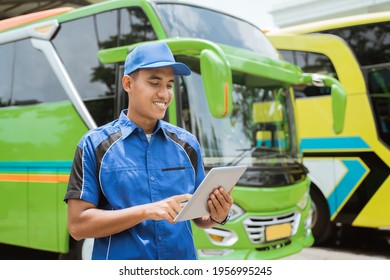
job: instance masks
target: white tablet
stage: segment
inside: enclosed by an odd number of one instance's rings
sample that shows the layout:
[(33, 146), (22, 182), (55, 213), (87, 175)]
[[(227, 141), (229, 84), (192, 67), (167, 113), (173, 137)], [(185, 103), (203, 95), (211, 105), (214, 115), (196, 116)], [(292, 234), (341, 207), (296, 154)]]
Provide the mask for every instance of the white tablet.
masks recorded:
[(193, 219), (204, 216), (209, 215), (209, 208), (207, 203), (209, 196), (216, 187), (223, 186), (228, 193), (235, 185), (247, 168), (247, 165), (241, 165), (239, 166), (235, 166), (217, 167), (213, 168), (209, 171), (204, 179), (194, 193), (190, 200), (186, 204), (183, 208), (178, 214), (174, 220), (175, 222)]

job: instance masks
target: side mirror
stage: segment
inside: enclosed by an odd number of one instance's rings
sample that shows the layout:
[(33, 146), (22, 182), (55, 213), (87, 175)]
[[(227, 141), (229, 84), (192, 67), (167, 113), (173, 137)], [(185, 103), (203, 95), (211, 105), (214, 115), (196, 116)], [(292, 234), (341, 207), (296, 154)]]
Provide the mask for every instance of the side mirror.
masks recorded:
[(212, 115), (217, 118), (222, 118), (231, 114), (233, 106), (232, 95), (232, 75), (230, 67), (227, 63), (227, 61), (222, 59), (213, 51), (208, 49), (203, 49), (200, 54), (200, 66), (203, 85), (205, 91), (209, 109)]
[(343, 130), (344, 126), (345, 113), (346, 107), (346, 94), (343, 88), (340, 83), (331, 84), (332, 109), (333, 119), (334, 123), (333, 127), (336, 134), (340, 134)]
[(307, 84), (310, 83), (316, 86), (320, 87), (325, 86), (330, 87), (331, 91), (331, 97), (333, 124), (334, 133), (339, 134), (343, 131), (344, 127), (345, 114), (346, 108), (346, 104), (347, 100), (346, 93), (340, 82), (336, 79), (332, 77), (326, 75), (312, 74), (306, 74), (308, 73), (302, 75), (301, 83)]

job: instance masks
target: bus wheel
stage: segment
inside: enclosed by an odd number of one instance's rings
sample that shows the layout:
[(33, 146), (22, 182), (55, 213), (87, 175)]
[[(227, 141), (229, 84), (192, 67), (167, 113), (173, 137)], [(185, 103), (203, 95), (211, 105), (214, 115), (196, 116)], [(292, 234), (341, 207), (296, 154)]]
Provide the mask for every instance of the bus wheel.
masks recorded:
[(318, 188), (318, 187), (312, 184), (310, 188), (310, 194), (312, 201), (311, 208), (312, 206), (312, 232), (315, 240), (314, 245), (319, 245), (324, 243), (329, 240), (329, 238), (335, 233), (335, 228), (333, 224), (330, 220), (330, 214), (328, 205), (326, 200), (322, 193)]
[(72, 239), (70, 243), (71, 243), (70, 249), (68, 253), (66, 254), (60, 254), (59, 259), (64, 260), (90, 260), (92, 256), (92, 254), (94, 239), (92, 238), (87, 238), (89, 239), (85, 239), (78, 241)]

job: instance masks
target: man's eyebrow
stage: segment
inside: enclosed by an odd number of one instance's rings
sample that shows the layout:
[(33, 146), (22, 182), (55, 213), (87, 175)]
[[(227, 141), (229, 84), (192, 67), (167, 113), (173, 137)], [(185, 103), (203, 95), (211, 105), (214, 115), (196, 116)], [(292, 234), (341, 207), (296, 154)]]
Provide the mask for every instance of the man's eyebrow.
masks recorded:
[(156, 79), (161, 80), (163, 79), (159, 76), (152, 74), (147, 78), (150, 79)]
[[(162, 80), (162, 77), (152, 74), (148, 77), (148, 79), (153, 80), (153, 79)], [(172, 79), (170, 80), (168, 81), (174, 83), (174, 79)]]

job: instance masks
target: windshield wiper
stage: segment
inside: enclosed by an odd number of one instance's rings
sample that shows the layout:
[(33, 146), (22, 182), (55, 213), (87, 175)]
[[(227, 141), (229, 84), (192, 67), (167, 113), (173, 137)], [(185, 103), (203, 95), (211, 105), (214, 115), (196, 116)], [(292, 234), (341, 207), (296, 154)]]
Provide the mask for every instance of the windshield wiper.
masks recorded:
[(255, 147), (239, 149), (235, 150), (238, 151), (242, 151), (242, 153), (238, 155), (235, 159), (231, 161), (228, 165), (237, 165), (245, 156), (249, 152), (252, 154), (258, 152), (266, 152), (266, 154), (264, 154), (260, 157), (263, 158), (272, 157), (276, 156), (281, 155), (277, 149), (264, 146), (255, 146)]

